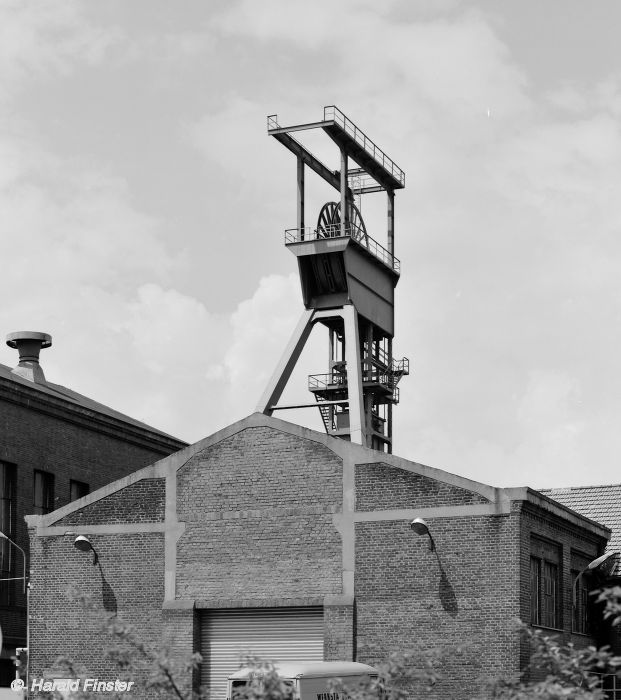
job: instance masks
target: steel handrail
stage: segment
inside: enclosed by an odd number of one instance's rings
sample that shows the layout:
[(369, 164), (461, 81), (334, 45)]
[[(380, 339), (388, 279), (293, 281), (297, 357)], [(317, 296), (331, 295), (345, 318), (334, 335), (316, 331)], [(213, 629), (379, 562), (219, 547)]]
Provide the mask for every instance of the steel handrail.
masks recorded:
[(392, 360), (391, 371), (393, 373), (398, 373), (409, 374), (409, 359), (404, 357), (401, 361)]
[(342, 112), (334, 105), (324, 106), (324, 121), (332, 120), (336, 123), (358, 143), (379, 163), (395, 177), (403, 186), (405, 186), (405, 173), (370, 139)]
[(325, 389), (331, 386), (335, 385), (343, 387), (347, 384), (347, 379), (345, 374), (337, 373), (329, 373), (325, 374), (308, 375), (308, 383), (309, 389)]
[[(333, 386), (344, 387), (347, 385), (347, 374), (335, 373), (308, 375), (308, 385), (309, 389), (318, 389), (323, 390)], [(393, 377), (385, 370), (380, 372), (373, 372), (363, 377), (363, 382), (370, 382), (380, 384), (392, 390), (396, 390), (396, 384)]]
[[(362, 247), (367, 249), (371, 254), (387, 266), (400, 274), (400, 260), (393, 255), (376, 241), (358, 227), (348, 223), (344, 228), (345, 237), (349, 237)], [(322, 228), (322, 231), (309, 227), (305, 227), (301, 229), (293, 228), (285, 230), (285, 245), (308, 241), (320, 240), (326, 238), (338, 238), (343, 237), (343, 230), (339, 224), (331, 224)]]

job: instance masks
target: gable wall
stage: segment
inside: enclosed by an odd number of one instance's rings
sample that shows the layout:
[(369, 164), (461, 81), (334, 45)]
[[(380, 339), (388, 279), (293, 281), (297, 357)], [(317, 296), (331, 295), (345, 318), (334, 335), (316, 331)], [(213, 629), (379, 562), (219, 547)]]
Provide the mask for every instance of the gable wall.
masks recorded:
[(342, 462), (332, 451), (320, 444), (265, 427), (245, 429), (222, 442), (198, 452), (179, 470), (177, 499), (178, 519), (185, 523), (185, 531), (178, 542), (177, 561), (177, 597), (194, 599), (241, 598), (283, 598), (318, 597), (341, 592), (341, 539), (333, 521), (333, 515), (342, 509)]

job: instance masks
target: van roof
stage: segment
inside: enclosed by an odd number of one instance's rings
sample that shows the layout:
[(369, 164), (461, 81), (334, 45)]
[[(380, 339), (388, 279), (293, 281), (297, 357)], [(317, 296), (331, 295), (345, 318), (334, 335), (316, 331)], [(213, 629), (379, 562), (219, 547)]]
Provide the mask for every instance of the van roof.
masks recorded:
[[(369, 665), (357, 662), (331, 661), (317, 662), (291, 662), (275, 663), (274, 667), (280, 677), (288, 679), (307, 677), (340, 677), (362, 675), (378, 675), (378, 670)], [(244, 667), (227, 677), (231, 679), (242, 679), (247, 678), (256, 670), (251, 667)]]

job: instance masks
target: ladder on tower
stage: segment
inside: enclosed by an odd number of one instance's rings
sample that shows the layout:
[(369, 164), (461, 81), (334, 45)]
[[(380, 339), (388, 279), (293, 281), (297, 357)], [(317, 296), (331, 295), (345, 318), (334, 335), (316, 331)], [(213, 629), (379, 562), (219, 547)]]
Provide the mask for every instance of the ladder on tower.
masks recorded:
[(324, 404), (325, 399), (317, 394), (315, 394), (316, 401), (318, 405), (319, 411), (327, 434), (334, 430), (333, 413), (333, 404), (327, 405)]

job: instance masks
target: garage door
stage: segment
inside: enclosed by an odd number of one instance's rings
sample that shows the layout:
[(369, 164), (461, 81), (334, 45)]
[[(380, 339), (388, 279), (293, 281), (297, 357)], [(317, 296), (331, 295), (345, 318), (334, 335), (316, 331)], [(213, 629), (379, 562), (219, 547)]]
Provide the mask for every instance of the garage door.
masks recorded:
[(210, 691), (210, 700), (222, 700), (226, 695), (226, 677), (240, 668), (240, 658), (250, 654), (268, 661), (323, 661), (323, 609), (319, 607), (293, 608), (226, 609), (204, 611), (201, 616), (201, 652), (203, 659), (201, 670), (201, 684)]

